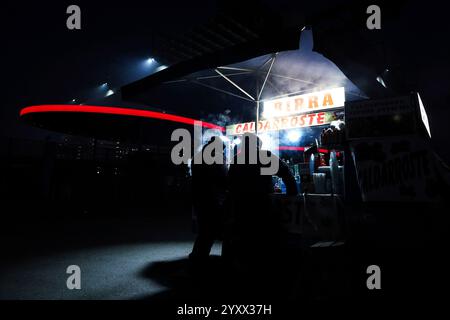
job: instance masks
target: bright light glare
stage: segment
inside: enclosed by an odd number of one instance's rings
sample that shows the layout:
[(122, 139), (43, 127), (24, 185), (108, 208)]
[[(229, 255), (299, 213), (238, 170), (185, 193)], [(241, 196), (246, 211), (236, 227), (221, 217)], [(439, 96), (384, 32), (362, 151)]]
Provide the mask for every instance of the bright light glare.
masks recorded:
[(166, 65), (162, 65), (160, 66), (154, 71), (158, 72), (167, 68), (167, 66)]
[(292, 130), (294, 131), (290, 131), (287, 136), (288, 140), (293, 143), (299, 141), (301, 137), (301, 133), (297, 130)]
[(241, 139), (238, 137), (233, 140), (234, 145), (239, 145), (241, 143)]
[(379, 82), (383, 87), (387, 88), (386, 84), (385, 83), (383, 78), (379, 76), (376, 78), (377, 82)]
[(421, 116), (423, 123), (431, 139), (431, 132), (428, 117), (424, 106), (420, 96), (419, 93), (417, 93), (419, 104)]
[(105, 96), (107, 97), (113, 95), (114, 93), (114, 91), (112, 90), (108, 90)]
[(154, 58), (148, 58), (146, 61), (146, 62), (149, 66), (151, 64), (156, 60)]
[(272, 110), (264, 110), (263, 113), (263, 118), (268, 119), (272, 118), (273, 117), (273, 113)]

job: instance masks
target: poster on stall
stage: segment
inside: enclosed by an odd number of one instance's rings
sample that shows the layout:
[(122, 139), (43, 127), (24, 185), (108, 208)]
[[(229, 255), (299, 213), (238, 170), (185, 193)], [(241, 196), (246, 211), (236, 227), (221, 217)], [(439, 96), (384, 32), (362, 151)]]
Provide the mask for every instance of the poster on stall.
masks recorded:
[(291, 197), (281, 194), (271, 194), (273, 208), (277, 216), (281, 218), (284, 227), (286, 231), (292, 234), (301, 234), (305, 237), (313, 238), (323, 240), (338, 240), (341, 231), (339, 226), (336, 200), (336, 196), (328, 195), (310, 194), (306, 195), (306, 201), (304, 195), (300, 195), (296, 197)]
[(295, 234), (302, 234), (303, 226), (303, 218), (302, 216), (304, 211), (303, 206), (303, 199), (300, 197), (289, 197), (285, 195), (281, 194), (272, 194), (271, 197), (272, 201), (272, 205), (277, 214), (281, 219), (283, 225), (287, 232)]
[(449, 186), (449, 172), (434, 153), (426, 140), (415, 135), (399, 137), (372, 139), (364, 139), (351, 142), (351, 150), (357, 173), (357, 177), (363, 200), (367, 202), (391, 201), (400, 202), (409, 202), (414, 201), (421, 202), (440, 201), (445, 191)]
[(337, 196), (329, 194), (305, 194), (306, 198), (304, 202), (304, 212), (303, 235), (307, 238), (315, 238), (322, 241), (334, 241), (340, 239), (342, 235), (342, 231), (339, 222), (338, 214), (339, 208), (339, 203), (337, 199)]

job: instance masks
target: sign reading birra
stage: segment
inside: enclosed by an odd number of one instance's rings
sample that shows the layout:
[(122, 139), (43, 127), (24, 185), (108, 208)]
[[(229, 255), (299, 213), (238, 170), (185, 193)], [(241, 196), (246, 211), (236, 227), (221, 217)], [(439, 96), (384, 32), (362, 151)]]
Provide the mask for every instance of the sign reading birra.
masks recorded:
[(311, 93), (307, 94), (288, 97), (266, 101), (263, 103), (263, 114), (264, 118), (268, 119), (276, 117), (285, 116), (304, 113), (308, 113), (337, 108), (344, 107), (345, 101), (345, 91), (344, 87), (339, 87)]

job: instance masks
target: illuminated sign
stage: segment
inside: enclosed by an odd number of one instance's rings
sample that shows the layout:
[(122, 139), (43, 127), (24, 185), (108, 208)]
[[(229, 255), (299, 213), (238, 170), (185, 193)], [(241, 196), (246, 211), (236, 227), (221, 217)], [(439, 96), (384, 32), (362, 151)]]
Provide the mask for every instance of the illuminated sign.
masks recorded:
[[(258, 133), (270, 131), (283, 130), (297, 128), (309, 127), (329, 124), (333, 121), (337, 120), (337, 115), (333, 112), (317, 112), (319, 113), (314, 113), (283, 117), (259, 121), (258, 126)], [(226, 127), (226, 135), (241, 135), (248, 132), (255, 132), (255, 122), (250, 122), (246, 123), (242, 123), (231, 125)]]
[(344, 87), (340, 87), (311, 93), (307, 94), (265, 101), (263, 107), (263, 114), (264, 118), (269, 119), (275, 117), (306, 113), (343, 107), (345, 103), (345, 91)]

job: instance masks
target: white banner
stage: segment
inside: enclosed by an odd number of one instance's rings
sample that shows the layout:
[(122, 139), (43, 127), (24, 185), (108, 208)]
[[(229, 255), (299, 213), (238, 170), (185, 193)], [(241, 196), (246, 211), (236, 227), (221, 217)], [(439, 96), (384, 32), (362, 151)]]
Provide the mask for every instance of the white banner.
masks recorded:
[(266, 101), (263, 104), (263, 117), (267, 119), (275, 117), (291, 115), (304, 113), (315, 112), (322, 110), (327, 110), (342, 107), (345, 105), (345, 91), (344, 87), (339, 87), (311, 93), (307, 94), (288, 97)]

